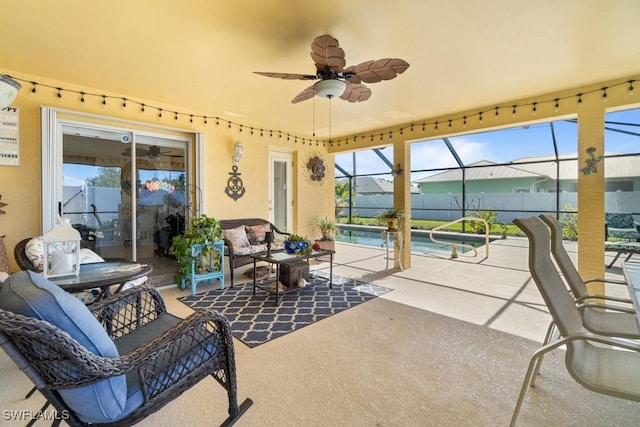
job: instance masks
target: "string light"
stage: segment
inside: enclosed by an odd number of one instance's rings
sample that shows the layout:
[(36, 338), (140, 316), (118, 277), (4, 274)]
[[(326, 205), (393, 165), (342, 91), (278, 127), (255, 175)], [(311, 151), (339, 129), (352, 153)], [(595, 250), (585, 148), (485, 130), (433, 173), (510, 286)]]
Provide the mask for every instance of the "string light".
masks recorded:
[[(123, 97), (110, 96), (103, 94), (80, 91), (40, 83), (36, 81), (30, 81), (17, 78), (15, 79), (32, 85), (30, 95), (35, 96), (39, 85), (56, 91), (57, 98), (62, 102), (62, 92), (65, 91), (78, 94), (80, 103), (86, 104), (87, 97), (102, 97), (102, 109), (107, 107), (107, 98), (122, 100), (122, 108), (127, 108), (129, 103), (139, 104), (141, 112), (145, 112), (147, 106), (158, 112), (158, 118), (162, 118), (164, 110), (160, 108)], [(533, 115), (537, 114), (537, 104), (553, 103), (555, 112), (559, 111), (560, 101), (572, 98), (577, 99), (577, 107), (582, 107), (584, 95), (600, 91), (602, 102), (608, 102), (608, 90), (612, 88), (625, 85), (630, 96), (634, 95), (634, 84), (637, 80), (633, 79), (588, 91), (562, 97), (544, 100), (538, 100), (530, 103)], [(483, 122), (483, 114), (489, 112), (485, 110), (469, 116), (454, 117), (446, 120), (450, 130), (455, 122), (460, 122), (465, 129), (469, 118), (477, 115), (479, 123)], [(273, 138), (273, 133), (277, 131), (279, 139), (286, 135), (289, 142), (292, 136), (296, 144), (298, 140), (297, 136), (278, 130), (260, 129), (260, 136), (264, 137), (264, 132), (269, 132), (269, 136)], [(430, 123), (425, 122), (419, 123), (412, 123), (408, 125), (412, 133), (416, 126), (422, 126), (422, 132), (426, 132), (427, 125), (434, 124), (434, 131), (438, 133), (440, 120)], [(231, 131), (233, 125), (238, 126), (239, 131), (243, 132), (243, 124), (215, 117), (217, 126), (223, 121)], [(391, 141), (396, 132), (400, 135), (404, 135), (405, 126), (389, 131), (389, 138)], [(179, 114), (188, 115), (192, 124), (194, 115), (177, 111), (173, 111), (175, 120), (179, 120)], [(499, 118), (500, 108), (508, 108), (503, 105), (493, 107), (495, 120)], [(327, 140), (310, 139), (309, 144), (322, 142), (323, 146), (327, 146)], [(511, 106), (514, 118), (517, 113), (517, 107), (527, 105), (525, 104), (519, 105), (515, 104)], [(201, 116), (205, 125), (211, 117)], [(372, 143), (376, 134), (369, 134)], [(329, 140), (329, 146), (334, 147), (333, 141)], [(379, 134), (380, 140), (384, 140), (383, 134)], [(303, 138), (302, 142), (306, 145), (307, 140)], [(348, 138), (343, 140), (348, 146)], [(364, 139), (366, 135), (362, 134), (360, 138)], [(339, 139), (336, 146), (341, 146)], [(251, 135), (255, 130), (251, 128)], [(354, 144), (358, 138), (354, 137)]]

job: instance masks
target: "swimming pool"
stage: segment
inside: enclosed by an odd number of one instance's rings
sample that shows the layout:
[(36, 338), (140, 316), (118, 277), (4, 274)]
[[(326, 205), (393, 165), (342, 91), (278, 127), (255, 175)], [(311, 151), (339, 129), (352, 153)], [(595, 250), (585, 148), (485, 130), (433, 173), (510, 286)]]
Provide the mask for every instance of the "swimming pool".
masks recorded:
[[(451, 252), (451, 244), (456, 243), (462, 243), (478, 247), (483, 246), (485, 242), (484, 235), (473, 235), (457, 233), (444, 233), (442, 232), (434, 233), (434, 237), (441, 241), (450, 242), (446, 244), (435, 243), (430, 240), (428, 231), (420, 230), (412, 230), (411, 237), (411, 251), (415, 253), (428, 254), (442, 256), (449, 256)], [(384, 228), (378, 227), (339, 224), (340, 232), (336, 236), (336, 241), (348, 243), (379, 247), (384, 247), (384, 242), (382, 232)], [(457, 247), (458, 253), (464, 253), (472, 250), (466, 247)], [(393, 239), (390, 239), (390, 244)]]

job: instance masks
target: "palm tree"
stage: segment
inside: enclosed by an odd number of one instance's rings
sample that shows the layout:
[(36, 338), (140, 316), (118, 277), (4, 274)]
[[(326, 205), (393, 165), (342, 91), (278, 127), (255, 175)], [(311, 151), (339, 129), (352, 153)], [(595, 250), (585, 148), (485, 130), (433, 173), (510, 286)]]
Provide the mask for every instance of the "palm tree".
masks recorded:
[[(345, 179), (346, 180), (335, 181), (335, 217), (339, 218), (341, 213), (343, 209), (349, 206), (349, 202), (351, 194), (350, 181)], [(350, 201), (353, 203), (353, 200)]]

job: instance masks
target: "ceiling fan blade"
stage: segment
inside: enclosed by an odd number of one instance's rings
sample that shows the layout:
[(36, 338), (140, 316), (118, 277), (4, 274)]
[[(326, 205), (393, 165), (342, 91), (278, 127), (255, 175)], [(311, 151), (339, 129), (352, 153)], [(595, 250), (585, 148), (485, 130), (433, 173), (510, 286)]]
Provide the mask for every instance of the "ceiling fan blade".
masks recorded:
[(312, 98), (315, 94), (313, 87), (315, 86), (309, 86), (293, 98), (291, 102), (296, 103)]
[(311, 58), (314, 60), (317, 70), (324, 70), (327, 66), (337, 73), (342, 71), (346, 64), (344, 49), (340, 48), (338, 40), (329, 35), (321, 35), (314, 39), (311, 45)]
[(354, 75), (346, 77), (349, 82), (356, 83), (364, 82), (365, 83), (375, 83), (384, 80), (389, 80), (394, 78), (405, 71), (410, 66), (407, 62), (398, 58), (383, 58), (383, 59), (367, 61), (357, 65), (348, 67), (344, 71), (345, 74), (349, 74), (353, 73)]
[(313, 80), (317, 79), (317, 75), (301, 74), (286, 73), (264, 72), (255, 72), (253, 73), (268, 77), (277, 78), (288, 80)]
[[(136, 156), (138, 157), (142, 157), (147, 156), (150, 154), (149, 150), (141, 148), (140, 148), (136, 150)], [(127, 146), (121, 154), (122, 156), (129, 157), (131, 156), (131, 148)]]
[(347, 82), (347, 84), (344, 93), (340, 97), (340, 98), (349, 102), (359, 102), (364, 101), (370, 98), (371, 94), (371, 90), (364, 85), (360, 84)]

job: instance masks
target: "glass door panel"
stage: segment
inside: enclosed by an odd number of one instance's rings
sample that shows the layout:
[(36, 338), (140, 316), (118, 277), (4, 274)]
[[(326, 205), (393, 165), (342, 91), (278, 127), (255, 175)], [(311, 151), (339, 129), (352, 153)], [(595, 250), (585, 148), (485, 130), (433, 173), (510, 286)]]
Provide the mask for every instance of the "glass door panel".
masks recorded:
[(71, 220), (72, 225), (80, 231), (84, 247), (89, 247), (104, 258), (133, 259), (131, 251), (124, 245), (125, 233), (121, 219), (124, 194), (132, 189), (123, 176), (129, 163), (130, 154), (126, 149), (132, 138), (132, 133), (64, 125), (63, 130), (63, 162), (62, 166), (63, 182), (63, 196), (58, 211)]
[(184, 231), (186, 220), (190, 217), (191, 195), (187, 189), (194, 187), (187, 180), (187, 145), (186, 141), (166, 139), (155, 136), (137, 135), (135, 147), (136, 157), (137, 188), (136, 207), (137, 219), (135, 227), (137, 259), (149, 260), (155, 256), (168, 256), (172, 238)]

